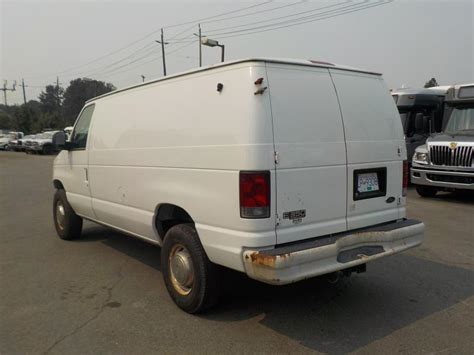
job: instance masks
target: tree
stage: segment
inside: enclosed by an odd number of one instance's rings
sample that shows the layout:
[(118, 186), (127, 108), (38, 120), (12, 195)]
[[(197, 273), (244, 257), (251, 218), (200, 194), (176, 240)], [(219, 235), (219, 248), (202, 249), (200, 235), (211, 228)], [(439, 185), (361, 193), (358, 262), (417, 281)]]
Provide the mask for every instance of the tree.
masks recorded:
[(26, 134), (38, 132), (45, 128), (41, 123), (43, 114), (42, 116), (41, 110), (42, 104), (37, 101), (32, 100), (27, 103), (20, 106), (15, 106), (14, 113), (16, 124), (16, 129)]
[(43, 127), (41, 124), (42, 113), (41, 112), (41, 104), (37, 101), (31, 99), (28, 103), (21, 105), (14, 105), (10, 106), (0, 105), (0, 129), (4, 129), (14, 131), (20, 131), (26, 134), (40, 131)]
[(7, 113), (3, 111), (0, 111), (0, 130), (11, 130), (14, 128), (13, 125), (13, 121), (12, 116)]
[(64, 94), (63, 109), (63, 114), (66, 126), (69, 125), (73, 125), (78, 115), (85, 103), (87, 101), (95, 97), (115, 90), (116, 88), (113, 84), (86, 78), (79, 78), (71, 81)]
[(424, 88), (428, 88), (432, 87), (439, 86), (439, 85), (436, 80), (435, 78), (431, 78), (430, 80), (425, 83)]
[(44, 113), (60, 113), (63, 98), (64, 90), (62, 87), (54, 85), (48, 85), (45, 87), (45, 91), (41, 92), (39, 96), (39, 100), (41, 104), (41, 111)]

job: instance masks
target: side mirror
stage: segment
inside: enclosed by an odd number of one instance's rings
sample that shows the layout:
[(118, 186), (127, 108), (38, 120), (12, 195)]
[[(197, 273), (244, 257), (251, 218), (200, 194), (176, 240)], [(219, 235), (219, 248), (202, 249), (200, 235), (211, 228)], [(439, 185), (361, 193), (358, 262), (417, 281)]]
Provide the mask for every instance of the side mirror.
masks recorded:
[(52, 139), (52, 143), (56, 148), (61, 149), (65, 149), (66, 143), (66, 134), (63, 132), (61, 131), (54, 134)]
[(423, 130), (423, 121), (424, 117), (422, 113), (417, 113), (415, 117), (415, 131), (418, 132)]

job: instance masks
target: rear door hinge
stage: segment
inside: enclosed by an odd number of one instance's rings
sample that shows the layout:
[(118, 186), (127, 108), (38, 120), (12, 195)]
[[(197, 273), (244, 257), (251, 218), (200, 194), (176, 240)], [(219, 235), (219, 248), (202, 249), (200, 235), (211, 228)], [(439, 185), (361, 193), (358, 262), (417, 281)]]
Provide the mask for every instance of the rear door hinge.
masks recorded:
[(275, 164), (279, 164), (279, 153), (276, 151), (274, 151), (274, 160)]
[(276, 226), (277, 228), (280, 224), (280, 218), (277, 212), (276, 217)]

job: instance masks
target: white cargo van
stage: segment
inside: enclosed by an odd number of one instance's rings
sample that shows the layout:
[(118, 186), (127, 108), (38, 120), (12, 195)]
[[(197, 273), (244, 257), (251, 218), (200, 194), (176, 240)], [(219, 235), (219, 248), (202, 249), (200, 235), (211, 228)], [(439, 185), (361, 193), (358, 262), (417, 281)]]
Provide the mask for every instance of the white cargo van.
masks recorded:
[[(379, 74), (320, 62), (266, 59), (246, 59), (221, 64), (159, 79), (100, 96), (86, 103), (75, 124), (72, 136), (54, 162), (54, 222), (59, 236), (65, 240), (79, 237), (84, 218), (161, 246), (163, 277), (170, 295), (179, 307), (191, 313), (206, 309), (216, 301), (219, 291), (219, 265), (243, 272), (250, 277), (267, 283), (279, 285), (338, 271), (362, 271), (367, 262), (417, 246), (423, 241), (424, 223), (405, 218), (405, 191), (408, 178), (404, 137), (396, 106)], [(65, 137), (54, 137), (57, 144)]]

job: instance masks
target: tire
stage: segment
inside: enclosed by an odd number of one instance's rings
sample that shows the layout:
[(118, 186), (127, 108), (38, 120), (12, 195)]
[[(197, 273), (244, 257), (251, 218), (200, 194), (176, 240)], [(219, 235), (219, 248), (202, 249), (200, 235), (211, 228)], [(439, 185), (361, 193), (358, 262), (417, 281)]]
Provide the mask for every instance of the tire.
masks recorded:
[(218, 266), (210, 262), (200, 242), (197, 232), (192, 224), (180, 224), (172, 227), (166, 234), (161, 253), (161, 259), (162, 271), (165, 284), (170, 295), (177, 306), (186, 312), (192, 314), (202, 312), (209, 309), (217, 303), (220, 295), (220, 271)]
[(43, 146), (42, 150), (42, 154), (47, 155), (49, 155), (53, 153), (53, 146), (49, 145), (44, 145), (46, 146)]
[(61, 189), (57, 189), (54, 196), (53, 203), (53, 218), (55, 227), (58, 235), (61, 239), (66, 240), (71, 240), (79, 238), (81, 234), (83, 221), (82, 218), (77, 215), (69, 204), (67, 200), (65, 190)]
[(417, 193), (422, 197), (434, 197), (437, 193), (437, 189), (432, 187), (417, 186), (416, 189)]

